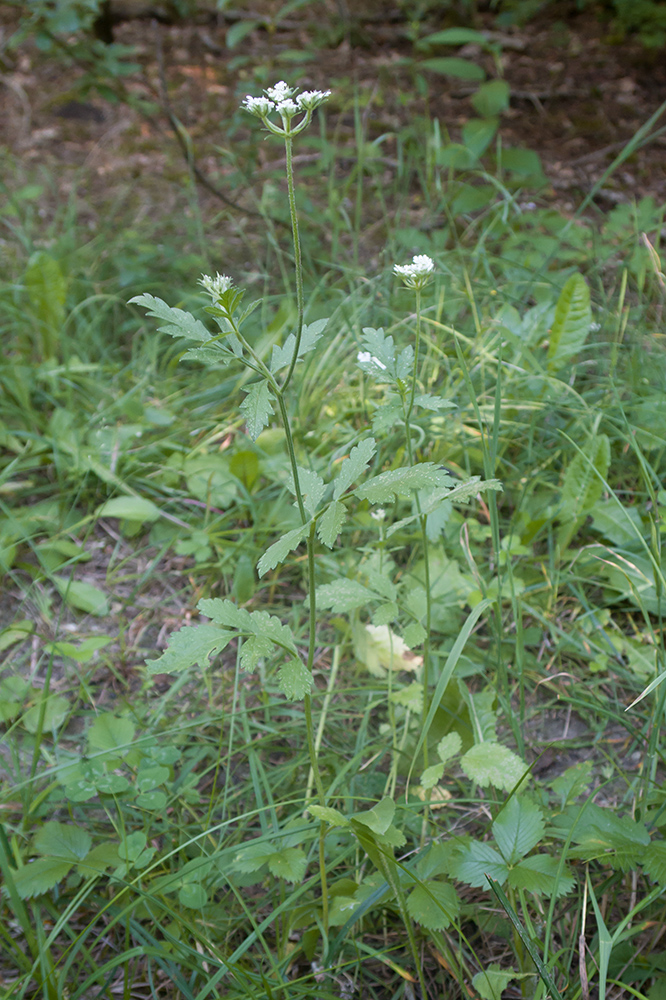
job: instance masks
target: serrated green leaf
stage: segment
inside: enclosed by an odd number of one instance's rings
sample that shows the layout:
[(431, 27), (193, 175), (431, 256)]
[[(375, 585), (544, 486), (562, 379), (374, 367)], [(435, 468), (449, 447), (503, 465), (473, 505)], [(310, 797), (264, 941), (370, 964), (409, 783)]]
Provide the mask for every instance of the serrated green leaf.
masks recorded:
[(148, 522), (153, 522), (159, 518), (160, 511), (156, 504), (146, 498), (131, 496), (121, 496), (110, 499), (95, 510), (95, 517), (110, 517), (143, 523)]
[(442, 738), (437, 745), (437, 753), (442, 763), (445, 763), (460, 751), (462, 744), (461, 738), (457, 732), (453, 731)]
[(257, 564), (257, 570), (260, 577), (284, 561), (290, 552), (297, 549), (310, 530), (311, 522), (305, 524), (288, 532), (270, 546), (262, 556)]
[(330, 807), (315, 805), (310, 805), (307, 810), (315, 819), (322, 821), (333, 827), (340, 827), (349, 826), (349, 819), (337, 809)]
[(421, 644), (425, 640), (427, 633), (423, 626), (418, 622), (413, 622), (403, 629), (403, 636), (404, 640), (409, 647), (412, 648)]
[(233, 637), (232, 633), (223, 630), (213, 625), (187, 626), (170, 635), (168, 648), (158, 659), (145, 661), (148, 674), (181, 672), (197, 664), (204, 670), (210, 665), (210, 658), (222, 651)]
[(566, 281), (558, 300), (550, 333), (547, 358), (548, 370), (553, 372), (558, 370), (582, 349), (589, 332), (592, 319), (590, 303), (590, 293), (588, 285), (580, 273), (575, 273)]
[(269, 871), (276, 877), (282, 878), (292, 883), (301, 882), (305, 874), (307, 866), (307, 859), (302, 849), (294, 847), (287, 847), (270, 855), (267, 860)]
[(240, 664), (242, 669), (248, 672), (254, 672), (260, 661), (270, 656), (274, 649), (274, 641), (268, 637), (261, 635), (252, 635), (244, 641), (241, 651), (240, 660)]
[(36, 851), (42, 855), (73, 863), (80, 861), (89, 853), (93, 842), (87, 831), (77, 826), (50, 821), (42, 826), (35, 836), (33, 844)]
[[(219, 342), (213, 341), (211, 343), (185, 351), (182, 355), (182, 360), (191, 360), (199, 362), (207, 367), (211, 367), (217, 365), (226, 365), (239, 356), (238, 352), (234, 353)], [(231, 342), (232, 339), (230, 335), (227, 342)]]
[(217, 624), (225, 626), (238, 632), (247, 635), (263, 636), (270, 639), (282, 648), (297, 656), (297, 650), (291, 628), (281, 622), (279, 618), (270, 615), (264, 611), (249, 612), (246, 608), (239, 608), (231, 600), (214, 599), (202, 599), (197, 606), (198, 610), (205, 616), (210, 618)]
[(646, 848), (642, 857), (642, 862), (645, 872), (662, 887), (666, 888), (666, 841), (652, 841)]
[(394, 602), (386, 602), (381, 605), (373, 612), (371, 620), (374, 626), (379, 626), (388, 625), (394, 622), (399, 616), (399, 610), (398, 605)]
[(162, 332), (174, 337), (181, 337), (197, 341), (204, 342), (211, 338), (211, 334), (203, 324), (189, 313), (177, 308), (169, 307), (164, 301), (146, 293), (129, 299), (130, 304), (138, 304), (147, 310), (149, 315), (159, 319), (165, 320), (167, 325), (157, 328)]
[[(326, 487), (321, 477), (315, 471), (298, 467), (298, 471), (299, 481), (305, 510), (313, 517), (326, 490)], [(295, 496), (296, 492), (292, 476), (290, 477), (288, 485), (291, 492)]]
[(489, 785), (505, 791), (511, 791), (528, 772), (527, 766), (514, 752), (498, 743), (494, 742), (484, 742), (475, 745), (461, 758), (460, 763), (462, 768), (467, 776), (481, 786), (485, 787)]
[(333, 547), (345, 521), (347, 512), (344, 504), (337, 501), (334, 501), (327, 506), (317, 523), (317, 533), (321, 542), (329, 548)]
[(514, 795), (509, 799), (492, 825), (493, 834), (496, 843), (505, 860), (511, 865), (527, 854), (538, 844), (545, 834), (545, 825), (542, 812), (534, 802), (524, 796)]
[(107, 842), (96, 846), (86, 856), (76, 867), (77, 872), (85, 878), (93, 877), (102, 874), (108, 867), (116, 867), (120, 864), (120, 860), (117, 848), (117, 844)]
[(509, 873), (509, 883), (512, 888), (523, 889), (538, 895), (544, 894), (550, 896), (554, 895), (558, 897), (571, 891), (574, 885), (574, 879), (568, 868), (564, 867), (558, 879), (558, 873), (560, 864), (559, 859), (548, 855), (541, 854), (522, 859)]
[(394, 399), (386, 402), (375, 409), (372, 415), (372, 430), (374, 435), (382, 436), (396, 424), (400, 422), (404, 419), (404, 414), (402, 405), (399, 401)]
[(368, 466), (376, 450), (376, 441), (372, 438), (366, 438), (351, 450), (349, 456), (341, 463), (340, 470), (335, 480), (333, 498), (337, 501), (353, 484), (357, 482)]
[(509, 869), (498, 852), (488, 844), (476, 841), (472, 841), (469, 845), (459, 851), (450, 864), (451, 876), (475, 888), (488, 888), (487, 875), (503, 884), (508, 877)]
[(368, 810), (362, 811), (354, 814), (354, 820), (371, 829), (375, 834), (385, 834), (392, 822), (395, 811), (395, 802), (389, 797), (385, 797), (375, 806)]
[(443, 480), (450, 481), (450, 477), (432, 462), (418, 464), (414, 466), (400, 468), (383, 473), (367, 481), (354, 491), (355, 495), (360, 499), (366, 499), (371, 503), (388, 503), (399, 497), (408, 497), (414, 492), (421, 489), (432, 489), (442, 484)]
[(420, 780), (420, 785), (426, 789), (431, 789), (442, 779), (444, 772), (444, 763), (439, 763), (430, 766), (423, 771)]
[(436, 411), (453, 408), (456, 405), (449, 400), (426, 393), (415, 395), (414, 404), (428, 410)]
[(489, 489), (495, 491), (502, 491), (503, 487), (499, 480), (492, 480), (484, 481), (477, 477), (473, 477), (469, 480), (456, 484), (446, 473), (439, 470), (444, 482), (439, 488), (432, 490), (428, 496), (421, 504), (421, 513), (416, 513), (400, 520), (391, 525), (387, 532), (387, 538), (424, 515), (429, 516), (436, 512), (445, 503), (467, 503), (481, 492)]
[[(314, 349), (324, 332), (329, 319), (322, 319), (303, 326), (298, 354), (299, 359)], [(291, 364), (296, 342), (295, 335), (290, 333), (282, 346), (273, 345), (270, 367), (271, 374), (275, 374), (282, 368)]]
[(370, 355), (368, 361), (358, 359), (359, 367), (370, 366), (369, 373), (379, 378), (384, 372), (389, 379), (395, 378), (395, 346), (393, 337), (384, 335), (384, 329), (363, 328), (362, 344), (364, 349), (361, 356)]
[(89, 583), (52, 574), (50, 578), (65, 602), (72, 607), (97, 616), (105, 616), (109, 614), (109, 605), (106, 595), (97, 587)]
[(561, 502), (561, 519), (568, 522), (577, 521), (587, 515), (601, 498), (604, 487), (602, 480), (606, 478), (610, 464), (610, 440), (604, 433), (590, 437), (583, 447), (583, 453), (576, 453), (566, 471), (562, 487)]
[(459, 902), (456, 892), (451, 885), (438, 881), (430, 881), (422, 885), (416, 885), (408, 895), (406, 904), (409, 915), (419, 924), (429, 930), (441, 930), (446, 929), (459, 913)]
[(267, 425), (273, 413), (273, 407), (274, 397), (267, 382), (265, 380), (243, 389), (247, 394), (240, 407), (245, 419), (249, 436), (255, 440)]
[(25, 865), (13, 874), (13, 880), (20, 898), (27, 899), (47, 892), (66, 876), (71, 869), (73, 863), (49, 858), (40, 858)]
[(311, 692), (313, 680), (310, 672), (300, 659), (292, 659), (281, 666), (278, 672), (278, 682), (279, 690), (291, 701), (301, 700)]
[(511, 968), (503, 971), (499, 965), (493, 963), (487, 970), (477, 973), (472, 980), (472, 984), (481, 1000), (501, 1000), (503, 991), (505, 990), (510, 982), (516, 978), (516, 972)]
[(337, 613), (346, 613), (360, 607), (368, 605), (370, 601), (377, 601), (377, 595), (357, 581), (345, 578), (341, 578), (317, 587), (316, 592), (317, 605), (323, 609), (330, 609)]
[(135, 733), (135, 726), (131, 719), (124, 717), (118, 717), (110, 713), (103, 713), (94, 721), (87, 734), (88, 749), (93, 751), (98, 750), (113, 751), (116, 756), (123, 756), (131, 749)]

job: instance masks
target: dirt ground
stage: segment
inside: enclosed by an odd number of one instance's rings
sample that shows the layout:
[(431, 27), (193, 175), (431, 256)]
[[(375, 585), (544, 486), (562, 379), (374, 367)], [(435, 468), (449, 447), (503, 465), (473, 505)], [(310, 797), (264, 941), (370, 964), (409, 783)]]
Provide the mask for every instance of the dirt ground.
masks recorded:
[[(63, 195), (82, 182), (92, 204), (124, 185), (141, 186), (147, 199), (143, 211), (170, 212), (174, 198), (164, 186), (151, 198), (151, 182), (186, 169), (168, 111), (184, 125), (191, 141), (204, 200), (225, 204), (206, 187), (206, 180), (237, 204), (248, 207), (248, 200), (224, 186), (228, 170), (218, 149), (228, 144), (224, 126), (238, 106), (239, 96), (257, 88), (252, 76), (256, 66), (275, 66), (271, 81), (277, 80), (300, 52), (302, 87), (336, 89), (336, 81), (355, 82), (362, 94), (372, 95), (365, 119), (369, 139), (397, 132), (427, 108), (422, 97), (405, 100), (404, 95), (414, 93), (414, 69), (404, 62), (414, 53), (405, 18), (392, 9), (357, 26), (351, 40), (341, 32), (333, 4), (323, 18), (320, 4), (310, 4), (280, 23), (273, 34), (259, 27), (230, 51), (224, 42), (231, 22), (251, 13), (215, 14), (196, 24), (162, 24), (145, 19), (126, 20), (114, 28), (115, 41), (134, 48), (140, 71), (118, 82), (132, 97), (152, 101), (158, 109), (147, 115), (95, 92), (83, 95), (78, 86), (84, 70), (40, 52), (29, 42), (15, 50), (4, 48), (0, 79), (2, 140), (18, 170), (46, 165), (54, 171)], [(511, 106), (502, 118), (502, 143), (537, 150), (551, 186), (542, 195), (567, 213), (575, 208), (630, 139), (666, 101), (666, 51), (645, 49), (632, 38), (611, 45), (607, 27), (588, 14), (561, 20), (541, 18), (523, 28), (496, 32), (489, 14), (478, 24), (500, 48), (501, 71), (511, 87)], [(666, 202), (666, 118), (660, 117), (650, 131), (658, 134), (617, 169), (594, 200), (603, 212), (618, 203), (651, 195), (659, 205)], [(469, 99), (476, 86), (429, 72), (430, 92), (427, 111), (455, 140), (474, 111)], [(354, 148), (354, 122), (351, 106), (343, 107), (333, 99), (329, 107), (336, 120), (338, 146)], [(498, 72), (492, 56), (471, 44), (456, 52), (482, 65), (491, 79)], [(250, 180), (258, 181), (277, 153), (272, 143), (258, 149), (261, 162)], [(0, 14), (1, 35), (7, 40), (17, 23)], [(432, 15), (421, 33), (450, 26)], [(390, 161), (391, 138), (381, 146)]]

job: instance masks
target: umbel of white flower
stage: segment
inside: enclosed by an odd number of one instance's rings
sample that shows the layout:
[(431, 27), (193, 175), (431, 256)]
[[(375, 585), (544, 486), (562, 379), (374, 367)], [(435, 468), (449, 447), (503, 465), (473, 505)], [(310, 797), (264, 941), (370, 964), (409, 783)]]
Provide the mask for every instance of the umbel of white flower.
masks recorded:
[(414, 289), (421, 289), (427, 284), (434, 270), (434, 261), (428, 256), (423, 254), (414, 256), (411, 264), (401, 265), (395, 264), (393, 270), (394, 274), (402, 278), (406, 287)]
[(218, 272), (215, 277), (203, 274), (198, 283), (210, 294), (215, 303), (220, 295), (227, 291), (233, 284), (233, 278), (222, 275)]
[[(297, 94), (297, 88), (292, 88), (283, 80), (271, 87), (267, 88), (263, 97), (246, 96), (241, 105), (246, 111), (261, 119), (266, 128), (274, 134), (283, 137), (290, 137), (297, 134), (309, 125), (314, 111), (330, 97), (331, 91), (307, 91)], [(281, 117), (282, 127), (276, 124), (269, 117), (272, 112), (276, 112)], [(298, 122), (293, 120), (300, 115)]]

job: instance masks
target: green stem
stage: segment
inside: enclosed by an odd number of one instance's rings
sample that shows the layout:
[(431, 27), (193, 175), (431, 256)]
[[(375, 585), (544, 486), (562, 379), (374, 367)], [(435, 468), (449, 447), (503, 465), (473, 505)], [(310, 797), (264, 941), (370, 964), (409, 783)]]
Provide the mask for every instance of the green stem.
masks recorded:
[[(424, 728), (429, 709), (430, 655), (430, 641), (432, 610), (429, 556), (426, 526), (427, 516), (422, 514), (418, 492), (415, 497), (416, 508), (419, 515), (424, 572), (424, 582), (426, 598), (426, 606), (425, 637), (423, 645), (423, 664), (422, 679), (423, 685), (422, 726)], [(419, 359), (421, 332), (421, 289), (416, 287), (416, 338), (414, 352), (414, 361), (409, 399), (404, 419), (408, 459), (410, 466), (414, 466), (414, 460), (411, 436), (410, 421), (413, 411)], [(425, 802), (421, 841), (425, 839), (429, 809), (429, 794)], [(423, 764), (424, 770), (428, 767), (429, 759), (427, 738), (423, 740)]]
[(304, 314), (304, 305), (302, 261), (297, 210), (296, 206), (292, 154), (292, 136), (285, 136), (286, 166), (290, 214), (293, 240), (296, 282), (297, 306), (298, 315), (295, 348), (289, 368), (282, 387), (282, 391), (286, 390), (292, 376), (298, 357), (302, 335)]

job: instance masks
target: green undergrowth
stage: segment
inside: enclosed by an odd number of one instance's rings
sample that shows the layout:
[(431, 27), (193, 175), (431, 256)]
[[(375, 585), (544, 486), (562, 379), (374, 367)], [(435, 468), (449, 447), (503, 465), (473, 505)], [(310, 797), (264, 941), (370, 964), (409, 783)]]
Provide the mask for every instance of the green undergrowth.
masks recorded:
[[(2, 285), (0, 556), (6, 583), (2, 607), (0, 703), (2, 726), (0, 996), (24, 998), (206, 997), (529, 997), (666, 997), (666, 953), (661, 942), (666, 884), (662, 627), (666, 352), (663, 343), (664, 277), (658, 249), (664, 214), (648, 198), (600, 217), (568, 219), (510, 180), (485, 191), (490, 173), (444, 168), (435, 157), (421, 180), (433, 226), (402, 225), (399, 186), (385, 192), (386, 245), (371, 257), (359, 215), (337, 239), (328, 226), (340, 201), (332, 172), (320, 222), (303, 219), (293, 288), (290, 244), (280, 236), (249, 275), (202, 288), (195, 283), (208, 262), (195, 251), (119, 225), (86, 240), (73, 204), (45, 228), (39, 223), (40, 178), (23, 178), (5, 213), (12, 273)], [(404, 288), (390, 270), (413, 254), (432, 256), (435, 272)], [(348, 195), (382, 188), (371, 170), (350, 178)], [(242, 308), (265, 287), (263, 302), (241, 319)]]

